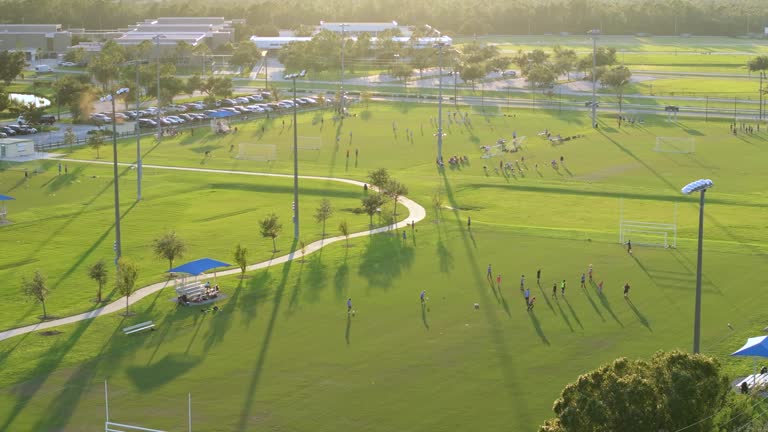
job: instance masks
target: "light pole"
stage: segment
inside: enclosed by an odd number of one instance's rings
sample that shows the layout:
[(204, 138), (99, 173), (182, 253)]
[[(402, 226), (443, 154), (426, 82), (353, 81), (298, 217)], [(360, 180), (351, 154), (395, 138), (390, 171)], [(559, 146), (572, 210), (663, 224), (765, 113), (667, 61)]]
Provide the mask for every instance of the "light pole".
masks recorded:
[(340, 110), (341, 118), (344, 119), (344, 104), (345, 100), (344, 89), (344, 62), (345, 40), (345, 27), (349, 25), (343, 22), (340, 26), (342, 30), (341, 51), (341, 63), (340, 86)]
[(440, 42), (434, 45), (439, 49), (439, 73), (438, 78), (439, 82), (438, 86), (439, 90), (438, 99), (438, 119), (437, 142), (437, 159), (439, 164), (442, 164), (443, 159), (442, 156), (442, 141), (443, 137), (442, 122), (442, 71), (443, 49), (446, 43)]
[[(116, 266), (121, 255), (121, 244), (120, 221), (119, 199), (118, 170), (116, 123), (113, 119), (112, 125), (113, 147), (113, 168), (115, 223), (115, 234), (116, 238), (115, 243), (115, 252), (116, 254), (115, 261)], [(130, 92), (128, 88), (121, 88), (113, 93), (100, 98), (101, 102), (109, 101), (111, 102), (112, 110), (112, 118), (115, 119), (115, 97), (122, 94)]]
[(139, 120), (140, 100), (139, 65), (147, 63), (149, 62), (146, 60), (136, 60), (129, 62), (135, 66), (135, 79), (136, 113), (135, 133), (136, 135), (137, 161), (137, 202), (142, 199), (141, 185), (143, 172), (142, 167), (142, 160), (140, 140), (140, 125)]
[(157, 87), (157, 132), (157, 140), (160, 141), (162, 134), (161, 116), (160, 101), (160, 40), (166, 37), (159, 34), (151, 38), (156, 43), (157, 59), (156, 67)]
[(763, 103), (764, 99), (763, 88), (763, 81), (766, 77), (766, 72), (764, 71), (760, 71), (760, 88), (759, 92), (760, 94), (760, 98), (759, 105), (760, 103), (759, 116), (759, 120), (762, 120), (764, 115)]
[(591, 106), (592, 112), (592, 127), (595, 128), (597, 127), (596, 114), (597, 105), (596, 100), (596, 57), (597, 53), (596, 48), (597, 39), (601, 32), (599, 29), (594, 29), (587, 32), (591, 37), (593, 41), (593, 56), (592, 79), (592, 102)]
[(698, 235), (697, 277), (696, 278), (695, 309), (694, 324), (693, 353), (700, 353), (700, 334), (701, 312), (701, 297), (702, 293), (701, 286), (702, 277), (703, 227), (705, 191), (713, 186), (712, 180), (706, 179), (702, 179), (693, 182), (683, 187), (681, 191), (684, 195), (689, 195), (695, 192), (700, 192), (699, 220)]
[(299, 206), (298, 183), (298, 136), (297, 132), (298, 128), (297, 119), (296, 87), (296, 79), (306, 75), (306, 71), (302, 69), (301, 73), (297, 73), (286, 75), (284, 79), (293, 81), (293, 119), (294, 141), (293, 155), (294, 157), (294, 201), (293, 210), (294, 214), (293, 218), (294, 226), (294, 239), (299, 240)]
[(262, 53), (264, 59), (265, 75), (265, 91), (268, 91), (268, 60), (267, 56), (268, 54), (268, 50), (264, 50)]

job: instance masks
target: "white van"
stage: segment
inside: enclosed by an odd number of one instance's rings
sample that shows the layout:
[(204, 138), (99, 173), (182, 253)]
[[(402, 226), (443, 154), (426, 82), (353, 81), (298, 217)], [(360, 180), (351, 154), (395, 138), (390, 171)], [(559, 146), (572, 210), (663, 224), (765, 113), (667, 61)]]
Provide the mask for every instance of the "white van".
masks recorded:
[(41, 65), (36, 65), (35, 67), (35, 71), (39, 73), (43, 73), (52, 72), (52, 70), (50, 66), (45, 64)]

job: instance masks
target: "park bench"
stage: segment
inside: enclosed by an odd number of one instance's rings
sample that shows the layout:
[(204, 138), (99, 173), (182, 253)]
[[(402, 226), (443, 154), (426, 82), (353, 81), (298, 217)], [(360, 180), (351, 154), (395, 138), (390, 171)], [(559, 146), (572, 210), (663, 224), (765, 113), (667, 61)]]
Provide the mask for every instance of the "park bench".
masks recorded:
[(152, 321), (148, 321), (142, 323), (127, 327), (123, 329), (123, 331), (126, 335), (138, 332), (145, 330), (150, 329), (154, 330), (155, 325)]

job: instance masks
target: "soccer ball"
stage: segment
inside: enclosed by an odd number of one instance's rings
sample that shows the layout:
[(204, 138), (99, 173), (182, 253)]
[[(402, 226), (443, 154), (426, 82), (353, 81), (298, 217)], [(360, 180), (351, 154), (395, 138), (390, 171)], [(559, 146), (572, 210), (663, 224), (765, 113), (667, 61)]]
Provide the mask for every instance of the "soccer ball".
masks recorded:
[(479, 303), (475, 303), (474, 305), (474, 309), (477, 310), (479, 310), (480, 306)]

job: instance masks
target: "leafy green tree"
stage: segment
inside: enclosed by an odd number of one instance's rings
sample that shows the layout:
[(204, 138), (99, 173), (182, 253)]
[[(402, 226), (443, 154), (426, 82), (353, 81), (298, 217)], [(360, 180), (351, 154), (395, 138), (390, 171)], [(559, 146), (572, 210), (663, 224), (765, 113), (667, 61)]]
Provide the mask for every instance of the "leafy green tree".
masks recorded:
[(191, 96), (196, 91), (200, 90), (203, 84), (203, 82), (199, 75), (192, 75), (186, 80), (184, 92)]
[(45, 303), (49, 293), (45, 278), (39, 271), (36, 270), (31, 280), (26, 278), (22, 279), (22, 286), (24, 295), (36, 302), (41, 303), (43, 310), (43, 320), (47, 319), (47, 312)]
[(45, 107), (41, 106), (37, 106), (33, 103), (28, 103), (24, 104), (13, 104), (10, 109), (15, 115), (19, 116), (23, 116), (29, 123), (34, 124), (39, 124), (41, 120), (42, 116), (45, 112)]
[(176, 258), (182, 258), (187, 249), (185, 242), (179, 238), (175, 231), (169, 231), (153, 241), (153, 252), (157, 258), (168, 260), (169, 264), (169, 270), (173, 267), (173, 263)]
[(369, 172), (368, 177), (370, 184), (375, 186), (383, 190), (391, 178), (389, 173), (386, 168), (380, 168)]
[(127, 58), (125, 50), (122, 46), (118, 45), (114, 40), (110, 40), (102, 46), (101, 51), (92, 58), (88, 66), (88, 70), (94, 79), (101, 84), (102, 90), (106, 90), (108, 86), (119, 78), (120, 74), (120, 68)]
[(193, 53), (193, 47), (188, 43), (182, 40), (177, 42), (175, 49), (174, 47), (173, 58), (175, 63), (186, 63)]
[(0, 86), (0, 112), (1, 112), (7, 109), (10, 105), (10, 99), (3, 86)]
[(393, 200), (394, 207), (393, 216), (396, 217), (398, 198), (408, 193), (408, 190), (406, 186), (395, 179), (389, 179), (384, 188), (384, 192), (389, 198)]
[(0, 52), (0, 79), (7, 85), (11, 83), (17, 76), (21, 74), (24, 68), (27, 64), (24, 52), (19, 51), (11, 52), (6, 50)]
[(566, 74), (568, 80), (570, 78), (569, 73), (575, 68), (578, 58), (575, 50), (562, 48), (561, 46), (555, 45), (553, 49), (554, 53), (553, 66), (553, 71), (558, 75)]
[(126, 302), (126, 310), (125, 315), (129, 315), (129, 297), (134, 291), (136, 282), (138, 278), (139, 269), (136, 263), (126, 257), (121, 257), (118, 261), (116, 277), (116, 288), (121, 295), (125, 296)]
[(619, 103), (620, 112), (622, 112), (623, 91), (625, 86), (630, 83), (631, 72), (626, 66), (618, 66), (612, 68), (604, 73), (600, 79), (601, 85), (613, 88), (616, 93)]
[(411, 69), (415, 69), (419, 71), (419, 77), (423, 79), (423, 71), (428, 68), (435, 66), (438, 62), (438, 54), (436, 49), (431, 47), (425, 48), (419, 48), (415, 47), (409, 50), (409, 64)]
[(71, 146), (75, 144), (77, 139), (76, 135), (74, 132), (72, 127), (67, 127), (64, 134), (63, 141), (66, 146)]
[(556, 417), (540, 428), (540, 432), (590, 431), (599, 432), (628, 431), (675, 431), (685, 427), (689, 430), (698, 432), (711, 431), (715, 423), (715, 416), (725, 405), (729, 391), (729, 381), (721, 371), (717, 360), (703, 355), (674, 351), (657, 353), (648, 361), (620, 358), (593, 371), (580, 376), (575, 383), (567, 385), (553, 407)]
[(320, 204), (315, 213), (315, 219), (318, 223), (322, 223), (322, 236), (324, 239), (325, 235), (326, 222), (328, 218), (330, 218), (333, 213), (333, 209), (331, 203), (328, 199), (323, 199)]
[(373, 226), (372, 217), (379, 211), (381, 207), (385, 202), (384, 195), (380, 193), (371, 193), (362, 198), (362, 207), (364, 211), (370, 218), (369, 222), (370, 226)]
[(84, 63), (86, 59), (86, 51), (82, 48), (73, 48), (75, 49), (70, 49), (65, 53), (63, 57), (64, 61), (70, 62), (78, 64)]
[(234, 259), (236, 263), (241, 270), (241, 278), (243, 278), (245, 274), (247, 267), (247, 256), (248, 250), (240, 244), (238, 243), (234, 252)]
[(557, 78), (555, 73), (552, 69), (549, 64), (537, 64), (527, 70), (527, 78), (534, 88), (551, 88), (554, 84)]
[(211, 76), (206, 79), (201, 85), (200, 90), (204, 93), (214, 98), (225, 98), (231, 96), (233, 91), (233, 86), (231, 78)]
[(102, 303), (102, 293), (104, 285), (108, 282), (108, 269), (105, 261), (101, 259), (88, 267), (88, 277), (98, 283), (97, 299), (97, 303)]
[(182, 79), (175, 76), (161, 76), (160, 83), (161, 93), (160, 104), (165, 105), (172, 104), (175, 97), (185, 92), (186, 88), (186, 83)]
[(339, 230), (341, 233), (345, 238), (346, 247), (348, 248), (349, 246), (348, 242), (349, 236), (349, 228), (348, 223), (346, 220), (342, 220), (339, 226)]
[(273, 252), (277, 252), (276, 245), (276, 239), (279, 235), (283, 227), (279, 220), (278, 215), (272, 213), (259, 222), (261, 235), (265, 238), (271, 238), (273, 242)]
[(250, 71), (256, 64), (261, 57), (260, 51), (253, 42), (248, 41), (244, 41), (239, 43), (233, 54), (229, 61), (230, 64), (244, 69)]
[(473, 91), (474, 91), (476, 86), (476, 81), (486, 76), (486, 70), (484, 64), (480, 63), (465, 63), (459, 70), (459, 74), (462, 80), (466, 82), (471, 82)]
[(88, 136), (87, 143), (88, 147), (89, 147), (96, 151), (97, 155), (97, 159), (100, 159), (100, 147), (104, 145), (104, 141), (102, 133), (95, 133)]

